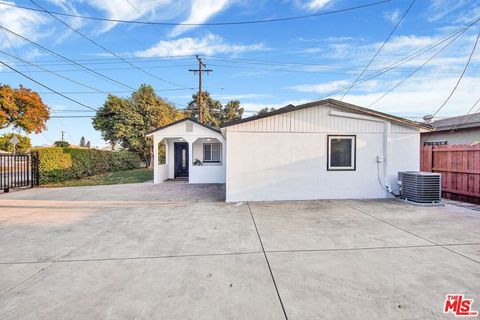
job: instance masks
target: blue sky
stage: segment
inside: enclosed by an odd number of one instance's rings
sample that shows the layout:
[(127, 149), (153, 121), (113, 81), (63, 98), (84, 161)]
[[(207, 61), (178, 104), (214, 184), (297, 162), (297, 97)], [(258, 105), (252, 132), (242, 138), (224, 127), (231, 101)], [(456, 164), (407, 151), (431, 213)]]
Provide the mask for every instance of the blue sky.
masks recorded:
[[(0, 24), (50, 49), (135, 89), (142, 83), (151, 84), (161, 96), (181, 108), (189, 101), (197, 86), (197, 79), (188, 69), (197, 67), (194, 55), (199, 54), (214, 72), (204, 78), (204, 88), (224, 103), (231, 99), (239, 99), (249, 115), (266, 106), (280, 107), (290, 103), (295, 104), (321, 99), (332, 91), (352, 83), (378, 49), (412, 0), (394, 0), (383, 4), (347, 12), (299, 20), (260, 24), (225, 26), (163, 26), (119, 24), (58, 16), (64, 21), (110, 50), (151, 73), (176, 85), (165, 83), (130, 66), (79, 36), (45, 13), (30, 11), (0, 4)], [(78, 1), (56, 0), (38, 0), (38, 4), (51, 11), (113, 19), (195, 23), (242, 21), (306, 15), (366, 4), (376, 0), (287, 0), (279, 1), (257, 0), (86, 0)], [(410, 78), (375, 104), (370, 104), (404, 78), (443, 46), (438, 46), (373, 79), (357, 84), (343, 100), (400, 116), (417, 117), (433, 113), (446, 98), (463, 70), (480, 28), (479, 24), (473, 26)], [(480, 16), (480, 3), (476, 0), (417, 0), (389, 41), (364, 75), (369, 76), (439, 40)], [(95, 92), (91, 88), (124, 96), (129, 96), (128, 89), (101, 79), (64, 62), (8, 33), (0, 31), (0, 49), (86, 85), (81, 86), (22, 63), (2, 53), (0, 59), (37, 80), (95, 109), (103, 104), (106, 94)], [(66, 131), (66, 140), (77, 145), (82, 135), (95, 146), (102, 147), (106, 144), (92, 127), (90, 118), (51, 118), (44, 133), (30, 135), (34, 145), (47, 145), (60, 138), (60, 131)], [(437, 116), (441, 117), (466, 113), (480, 96), (479, 48), (454, 96)], [(73, 103), (4, 68), (0, 68), (0, 82), (17, 87), (20, 83), (39, 92), (52, 111), (51, 116), (92, 115), (91, 111)], [(9, 1), (6, 3), (37, 8), (31, 1)], [(331, 97), (341, 98), (341, 92)]]

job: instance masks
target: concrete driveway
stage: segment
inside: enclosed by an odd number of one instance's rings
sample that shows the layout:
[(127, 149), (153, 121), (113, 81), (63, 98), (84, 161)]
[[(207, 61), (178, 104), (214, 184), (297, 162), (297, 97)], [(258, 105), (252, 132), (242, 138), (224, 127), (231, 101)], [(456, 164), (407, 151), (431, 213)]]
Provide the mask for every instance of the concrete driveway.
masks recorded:
[(473, 308), (480, 311), (480, 212), (454, 206), (421, 208), (394, 201), (314, 201), (267, 203), (223, 203), (224, 189), (222, 185), (137, 184), (127, 185), (30, 190), (0, 195), (0, 319), (303, 319), (424, 319), (455, 318), (442, 312), (446, 294), (459, 293), (475, 300)]

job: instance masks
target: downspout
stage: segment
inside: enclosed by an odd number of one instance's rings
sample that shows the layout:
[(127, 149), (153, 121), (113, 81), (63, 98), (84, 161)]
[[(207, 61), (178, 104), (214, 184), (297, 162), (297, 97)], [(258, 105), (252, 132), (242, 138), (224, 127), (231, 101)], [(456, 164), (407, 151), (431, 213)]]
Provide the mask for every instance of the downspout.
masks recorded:
[(391, 192), (391, 188), (388, 185), (389, 169), (390, 155), (389, 155), (391, 131), (391, 122), (389, 121), (385, 121), (384, 124), (384, 145), (383, 168), (384, 174), (383, 172), (384, 177), (383, 181), (388, 192)]

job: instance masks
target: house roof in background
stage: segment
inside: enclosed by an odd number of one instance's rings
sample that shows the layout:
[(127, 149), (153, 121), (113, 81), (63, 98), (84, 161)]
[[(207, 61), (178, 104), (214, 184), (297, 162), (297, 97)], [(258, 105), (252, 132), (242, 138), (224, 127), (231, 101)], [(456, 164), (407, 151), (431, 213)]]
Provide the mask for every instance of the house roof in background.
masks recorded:
[(202, 126), (215, 132), (220, 133), (220, 129), (219, 131), (218, 129), (201, 123), (196, 120), (196, 119), (187, 117), (171, 123), (167, 125), (148, 131), (146, 133), (147, 136), (151, 134), (159, 131), (169, 127), (186, 121), (189, 120), (192, 122)]
[(461, 129), (479, 127), (480, 129), (480, 113), (476, 113), (472, 114), (448, 118), (437, 120), (431, 123), (432, 126), (435, 127), (436, 131), (443, 131), (455, 129)]
[(403, 124), (409, 126), (418, 127), (416, 128), (431, 130), (432, 128), (430, 125), (413, 121), (408, 119), (396, 116), (370, 109), (348, 103), (343, 102), (335, 99), (325, 99), (295, 106), (290, 104), (284, 107), (274, 111), (259, 115), (257, 115), (242, 119), (233, 121), (226, 124), (222, 126), (222, 128), (238, 124), (272, 116), (303, 109), (318, 106), (329, 104), (358, 113), (372, 116), (381, 118)]

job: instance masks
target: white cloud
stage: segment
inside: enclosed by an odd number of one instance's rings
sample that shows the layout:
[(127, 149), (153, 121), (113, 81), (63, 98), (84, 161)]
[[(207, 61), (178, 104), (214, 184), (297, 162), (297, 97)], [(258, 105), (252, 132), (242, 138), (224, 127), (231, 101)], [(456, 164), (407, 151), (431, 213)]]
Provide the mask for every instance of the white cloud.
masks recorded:
[[(28, 36), (32, 40), (36, 40), (44, 35), (40, 32), (39, 28), (47, 22), (47, 19), (39, 13), (8, 6), (0, 6), (1, 25), (23, 36)], [(0, 37), (3, 41), (0, 41), (0, 48), (5, 48), (10, 47), (10, 42), (13, 47), (23, 46), (25, 42), (4, 30), (0, 28)], [(5, 33), (9, 40), (10, 41), (6, 41), (3, 32)], [(6, 3), (16, 4), (12, 2), (8, 2)]]
[(385, 12), (384, 14), (384, 18), (391, 23), (394, 24), (398, 23), (399, 20), (401, 16), (401, 13), (399, 9), (395, 9), (394, 11)]
[[(170, 17), (178, 14), (178, 6), (173, 4), (171, 0), (158, 0), (154, 1), (150, 0), (129, 0), (130, 2), (123, 0), (112, 1), (98, 0), (87, 0), (86, 2), (91, 6), (101, 11), (105, 12), (107, 18), (111, 19), (126, 20), (135, 20), (141, 18), (143, 14), (146, 18), (153, 18), (159, 16), (157, 9), (161, 8), (162, 17)], [(109, 22), (97, 31), (100, 33), (108, 31), (117, 24), (114, 22)], [(171, 8), (166, 7), (167, 4), (171, 4)], [(66, 0), (52, 0), (63, 2)]]
[(476, 20), (480, 13), (480, 5), (478, 1), (474, 2), (472, 6), (463, 10), (457, 14), (457, 18), (455, 19), (454, 23), (465, 24), (470, 23), (475, 20)]
[(431, 23), (439, 20), (463, 7), (470, 2), (468, 0), (431, 0), (431, 2), (427, 12), (428, 12), (428, 19)]
[(191, 55), (196, 54), (211, 55), (220, 53), (229, 54), (236, 54), (246, 52), (264, 50), (264, 46), (260, 43), (247, 45), (229, 44), (224, 39), (216, 35), (210, 34), (202, 38), (193, 38), (189, 37), (168, 41), (163, 40), (159, 42), (153, 47), (143, 51), (139, 51), (135, 52), (135, 56), (140, 57), (161, 57), (168, 56)]
[(305, 8), (309, 10), (314, 11), (318, 10), (324, 7), (329, 3), (332, 1), (330, 0), (312, 0), (303, 5)]
[[(413, 79), (408, 81), (374, 105), (372, 108), (382, 111), (399, 115), (405, 115), (418, 114), (422, 115), (431, 114), (441, 105), (451, 91), (457, 79), (455, 76), (437, 78), (434, 82), (433, 80), (424, 78)], [(462, 80), (460, 85), (450, 101), (441, 111), (437, 116), (449, 116), (465, 114), (479, 97), (472, 92), (477, 92), (480, 85), (480, 77), (467, 77)], [(376, 92), (367, 93), (349, 94), (344, 101), (367, 107), (391, 87), (379, 86)]]
[(323, 8), (328, 5), (332, 3), (332, 0), (292, 0), (295, 5), (300, 8), (304, 10), (312, 11), (316, 11)]
[[(187, 19), (183, 21), (183, 23), (196, 24), (203, 23), (207, 21), (213, 16), (218, 13), (227, 8), (232, 2), (232, 0), (192, 0), (190, 11), (190, 13)], [(174, 37), (179, 35), (190, 29), (195, 28), (195, 26), (177, 26), (170, 32), (170, 36)]]

